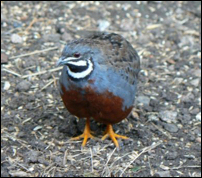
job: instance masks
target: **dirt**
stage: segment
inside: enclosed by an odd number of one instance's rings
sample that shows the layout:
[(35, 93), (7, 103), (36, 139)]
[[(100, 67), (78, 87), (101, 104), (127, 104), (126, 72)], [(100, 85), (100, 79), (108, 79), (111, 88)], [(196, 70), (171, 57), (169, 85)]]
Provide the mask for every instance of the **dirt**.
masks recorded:
[[(28, 177), (35, 176), (72, 177), (79, 176), (83, 177), (106, 176), (118, 177), (123, 176), (130, 176), (139, 177), (145, 176), (171, 177), (201, 177), (201, 171), (201, 2), (194, 1), (190, 2), (186, 1), (168, 2), (159, 1), (143, 2), (139, 1), (133, 2), (101, 2), (97, 1), (85, 2), (21, 2), (15, 2), (1, 1), (1, 146), (1, 177), (11, 176)], [(133, 111), (125, 120), (113, 126), (115, 132), (131, 138), (127, 140), (119, 140), (120, 147), (118, 151), (111, 140), (100, 141), (106, 126), (91, 120), (91, 127), (96, 138), (88, 141), (86, 147), (81, 148), (82, 141), (70, 141), (71, 137), (81, 134), (84, 128), (85, 120), (71, 115), (64, 107), (58, 91), (58, 80), (61, 69), (56, 67), (56, 63), (66, 42), (78, 38), (85, 36), (100, 30), (118, 33), (126, 38), (138, 52), (141, 58), (141, 69), (138, 90)]]

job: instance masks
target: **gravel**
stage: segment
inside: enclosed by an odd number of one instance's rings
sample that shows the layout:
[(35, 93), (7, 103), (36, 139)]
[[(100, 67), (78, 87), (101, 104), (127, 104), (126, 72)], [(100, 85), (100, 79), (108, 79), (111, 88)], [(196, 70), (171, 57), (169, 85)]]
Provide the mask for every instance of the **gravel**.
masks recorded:
[[(196, 177), (201, 175), (201, 44), (201, 1), (122, 1), (116, 2), (108, 1), (104, 2), (98, 1), (49, 1), (43, 2), (25, 1), (1, 1), (1, 8), (1, 152), (1, 176), (52, 177), (118, 177), (122, 176), (129, 177)], [(102, 30), (120, 34), (126, 38), (139, 53), (141, 60), (141, 71), (139, 76), (138, 89), (132, 114), (120, 123), (113, 125), (115, 132), (131, 138), (127, 140), (119, 140), (120, 146), (119, 150), (116, 149), (109, 138), (102, 142), (101, 138), (106, 126), (91, 120), (91, 128), (97, 138), (88, 140), (86, 147), (81, 149), (81, 141), (70, 141), (71, 137), (79, 135), (83, 131), (85, 120), (74, 117), (66, 110), (61, 100), (58, 90), (58, 81), (60, 70), (55, 65), (67, 41), (89, 35), (96, 31)]]

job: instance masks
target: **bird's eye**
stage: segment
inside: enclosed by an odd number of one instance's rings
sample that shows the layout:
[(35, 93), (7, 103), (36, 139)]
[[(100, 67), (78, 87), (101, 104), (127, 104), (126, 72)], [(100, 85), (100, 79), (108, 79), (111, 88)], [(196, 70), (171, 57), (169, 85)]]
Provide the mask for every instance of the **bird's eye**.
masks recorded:
[(80, 56), (80, 53), (74, 53), (74, 57), (77, 58), (81, 57)]

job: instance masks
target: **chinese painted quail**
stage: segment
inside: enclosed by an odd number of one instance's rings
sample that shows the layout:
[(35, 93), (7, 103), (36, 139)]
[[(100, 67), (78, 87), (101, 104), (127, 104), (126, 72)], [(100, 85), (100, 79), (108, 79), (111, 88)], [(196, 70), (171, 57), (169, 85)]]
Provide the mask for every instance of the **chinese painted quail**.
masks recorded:
[(120, 147), (116, 138), (128, 139), (127, 137), (114, 133), (112, 125), (119, 122), (128, 116), (133, 106), (137, 85), (138, 75), (140, 68), (140, 62), (138, 54), (133, 48), (130, 43), (121, 36), (113, 33), (109, 34), (105, 33), (100, 33), (87, 38), (75, 40), (67, 44), (63, 50), (61, 58), (58, 60), (57, 65), (64, 65), (60, 79), (60, 93), (65, 106), (70, 113), (80, 118), (87, 118), (85, 128), (83, 134), (77, 137), (74, 137), (73, 140), (83, 138), (82, 146), (85, 146), (88, 138), (93, 138), (90, 132), (90, 128), (89, 119), (92, 118), (99, 122), (107, 125), (106, 131), (102, 139), (103, 140), (109, 136), (117, 147)]

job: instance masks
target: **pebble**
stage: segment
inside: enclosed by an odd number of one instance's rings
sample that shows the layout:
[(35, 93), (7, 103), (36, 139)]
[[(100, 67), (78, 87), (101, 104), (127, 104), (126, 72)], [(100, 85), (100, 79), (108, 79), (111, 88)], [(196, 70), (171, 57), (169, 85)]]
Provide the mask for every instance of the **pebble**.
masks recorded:
[(64, 32), (61, 38), (62, 38), (63, 41), (69, 41), (73, 40), (72, 36), (68, 33), (66, 32)]
[(13, 22), (13, 27), (16, 28), (22, 27), (22, 24), (18, 22)]
[(188, 135), (188, 140), (192, 142), (195, 141), (195, 136), (191, 134)]
[(149, 115), (148, 119), (150, 119), (148, 120), (154, 122), (159, 121), (159, 118), (155, 115)]
[(161, 120), (168, 123), (173, 123), (171, 122), (176, 123), (177, 121), (177, 112), (173, 111), (165, 110), (167, 111), (161, 111), (159, 114)]
[(191, 115), (189, 114), (185, 114), (182, 116), (183, 122), (188, 123), (191, 119)]
[(146, 96), (138, 96), (136, 100), (138, 104), (142, 104), (146, 106), (148, 106), (150, 102), (150, 98)]
[(184, 79), (182, 78), (175, 78), (173, 82), (176, 84), (181, 84), (182, 83)]
[(165, 157), (166, 160), (174, 160), (178, 157), (178, 153), (175, 151), (171, 152), (169, 152)]
[(121, 25), (120, 26), (123, 30), (128, 31), (129, 31), (134, 28), (134, 23), (132, 19), (124, 19), (121, 21)]
[(193, 155), (185, 155), (182, 157), (189, 159), (194, 159), (197, 158)]
[(150, 39), (149, 34), (142, 34), (142, 32), (138, 38), (138, 43), (141, 43), (146, 44)]
[(14, 43), (22, 43), (23, 41), (22, 37), (17, 34), (12, 34), (11, 37), (11, 42)]
[(5, 81), (4, 86), (5, 87), (2, 89), (7, 90), (11, 87), (9, 86), (11, 86), (9, 81)]
[(194, 115), (200, 114), (199, 113), (200, 109), (199, 108), (195, 108), (191, 110), (190, 109), (190, 113)]
[(98, 27), (100, 31), (104, 31), (110, 26), (110, 22), (106, 20), (99, 20), (98, 23)]
[(5, 64), (8, 63), (8, 57), (5, 53), (1, 53), (1, 64)]
[(198, 87), (200, 82), (200, 78), (196, 78), (198, 79), (191, 80), (190, 82), (193, 86)]
[(21, 81), (21, 82), (17, 84), (16, 89), (16, 90), (21, 92), (25, 92), (29, 90), (31, 86), (31, 83), (28, 81), (25, 80)]
[(201, 143), (201, 137), (197, 137), (199, 138), (196, 138), (196, 141), (199, 143)]
[(29, 174), (28, 173), (24, 171), (18, 171), (20, 170), (15, 171), (17, 170), (11, 170), (13, 171), (9, 171), (9, 174), (13, 177), (29, 177)]
[(195, 98), (195, 95), (194, 97), (193, 92), (192, 94), (191, 92), (187, 94), (182, 96), (181, 99), (182, 102), (189, 102)]
[(38, 158), (40, 154), (40, 152), (38, 151), (31, 150), (33, 151), (29, 151), (24, 155), (25, 157), (25, 161), (28, 163), (37, 163), (38, 162)]
[(201, 122), (201, 112), (196, 115), (196, 120)]
[(3, 22), (7, 20), (7, 18), (2, 12), (1, 14), (1, 22)]
[(60, 34), (45, 34), (43, 37), (44, 42), (59, 42), (60, 40)]
[(122, 7), (123, 10), (126, 11), (131, 8), (131, 4), (125, 3), (127, 4), (123, 4)]
[(158, 171), (160, 172), (156, 172), (154, 176), (155, 177), (171, 177), (170, 172), (171, 171)]
[(201, 77), (201, 69), (196, 69), (198, 70), (195, 70), (193, 74), (198, 77)]
[(138, 114), (135, 110), (134, 108), (131, 113), (133, 118), (138, 119), (139, 119), (139, 115)]
[(178, 129), (177, 125), (170, 123), (165, 123), (164, 125), (164, 129), (168, 131), (169, 132), (174, 133), (178, 132), (179, 129)]

